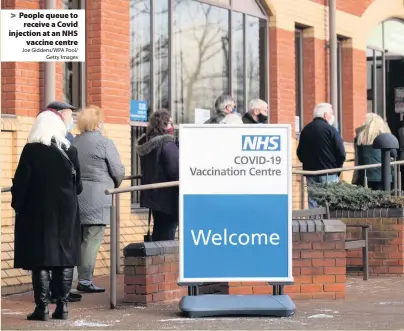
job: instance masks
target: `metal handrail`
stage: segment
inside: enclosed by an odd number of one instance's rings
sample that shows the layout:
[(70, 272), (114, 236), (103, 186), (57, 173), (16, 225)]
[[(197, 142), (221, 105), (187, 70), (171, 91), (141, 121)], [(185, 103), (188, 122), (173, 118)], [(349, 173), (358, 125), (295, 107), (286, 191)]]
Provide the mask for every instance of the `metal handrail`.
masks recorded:
[(126, 193), (137, 191), (148, 190), (155, 189), (172, 187), (179, 186), (180, 181), (172, 181), (168, 182), (164, 182), (152, 184), (148, 184), (142, 185), (132, 186), (121, 188), (109, 189), (105, 190), (105, 194), (108, 195), (113, 195), (117, 194)]
[[(299, 170), (295, 170), (292, 172), (293, 174), (310, 175), (314, 176), (317, 175), (324, 175), (338, 173), (347, 171), (362, 170), (370, 169), (375, 168), (379, 168), (383, 165), (380, 163), (375, 164), (358, 166), (356, 166), (330, 169), (313, 171)], [(398, 165), (404, 165), (404, 160), (400, 161), (394, 161), (390, 163), (391, 166)]]

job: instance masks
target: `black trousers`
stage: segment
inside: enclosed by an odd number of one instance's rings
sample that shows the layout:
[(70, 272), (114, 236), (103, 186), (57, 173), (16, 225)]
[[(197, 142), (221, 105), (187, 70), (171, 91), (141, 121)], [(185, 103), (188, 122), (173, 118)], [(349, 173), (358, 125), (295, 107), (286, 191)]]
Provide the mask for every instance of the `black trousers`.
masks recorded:
[(175, 238), (176, 231), (178, 224), (178, 218), (173, 215), (158, 211), (152, 211), (153, 217), (153, 226), (152, 241), (161, 241), (174, 240)]

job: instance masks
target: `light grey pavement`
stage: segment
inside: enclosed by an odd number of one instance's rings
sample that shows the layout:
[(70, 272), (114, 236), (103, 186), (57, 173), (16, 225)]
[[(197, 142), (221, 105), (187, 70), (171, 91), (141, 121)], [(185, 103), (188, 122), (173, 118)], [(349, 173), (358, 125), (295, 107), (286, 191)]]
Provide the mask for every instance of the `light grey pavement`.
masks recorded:
[[(160, 305), (144, 308), (120, 303), (116, 310), (109, 309), (108, 293), (84, 295), (83, 301), (79, 303), (74, 303), (69, 306), (70, 312), (69, 320), (65, 321), (32, 322), (26, 320), (26, 315), (33, 310), (33, 301), (32, 292), (20, 295), (15, 295), (2, 298), (2, 329), (57, 330), (87, 329), (98, 330), (112, 329), (129, 330), (191, 330), (266, 330), (270, 329), (285, 330), (341, 330), (391, 330), (404, 329), (404, 278), (373, 278), (366, 282), (359, 278), (349, 278), (347, 290), (348, 295), (346, 300), (326, 301), (322, 300), (296, 301), (297, 311), (294, 317), (288, 318), (242, 318), (238, 317), (190, 319), (179, 315), (177, 304)], [(121, 275), (118, 279), (118, 298), (122, 298), (123, 278)], [(108, 276), (96, 280), (97, 284), (108, 285)], [(51, 312), (55, 306), (51, 305)]]

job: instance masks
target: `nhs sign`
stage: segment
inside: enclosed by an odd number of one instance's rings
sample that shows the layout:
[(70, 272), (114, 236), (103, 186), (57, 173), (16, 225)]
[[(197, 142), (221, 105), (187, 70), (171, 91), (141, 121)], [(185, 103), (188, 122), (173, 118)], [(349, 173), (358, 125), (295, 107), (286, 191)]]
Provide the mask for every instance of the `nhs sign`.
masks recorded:
[(242, 151), (280, 151), (281, 144), (281, 140), (280, 135), (242, 135)]

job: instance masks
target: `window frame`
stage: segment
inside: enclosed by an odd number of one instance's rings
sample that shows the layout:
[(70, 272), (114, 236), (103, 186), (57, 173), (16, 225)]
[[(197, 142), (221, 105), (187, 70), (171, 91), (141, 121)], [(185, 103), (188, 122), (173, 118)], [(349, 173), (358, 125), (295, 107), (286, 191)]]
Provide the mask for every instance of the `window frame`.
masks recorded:
[[(86, 106), (87, 93), (86, 74), (86, 67), (85, 62), (64, 62), (63, 65), (63, 94), (65, 101), (78, 108), (82, 108)], [(86, 4), (86, 0), (64, 0), (63, 3), (64, 9), (80, 9), (85, 10)], [(70, 83), (67, 77), (69, 70), (71, 71), (71, 87), (70, 96), (71, 97), (67, 98), (66, 87), (70, 90)]]
[[(265, 90), (261, 93), (270, 108), (269, 95), (270, 82), (269, 67), (269, 14), (264, 14), (267, 13), (265, 2), (261, 0), (254, 0), (263, 15), (252, 14), (250, 10), (246, 12), (240, 10), (240, 6), (233, 7), (236, 1), (229, 0), (229, 5), (211, 0), (192, 0), (228, 10), (229, 17), (228, 24), (229, 50), (229, 57), (228, 64), (230, 69), (228, 75), (228, 91), (233, 95), (233, 72), (232, 68), (233, 62), (232, 45), (233, 47), (232, 12), (239, 12), (243, 14), (243, 27), (244, 43), (243, 47), (244, 57), (244, 75), (243, 79), (244, 95), (246, 98), (247, 88), (247, 77), (246, 72), (247, 68), (246, 53), (247, 40), (246, 35), (246, 27), (247, 15), (258, 18), (260, 23), (260, 29), (263, 28), (264, 34), (264, 51), (262, 55), (264, 58), (260, 63), (260, 74), (266, 75), (260, 81), (260, 86)], [(173, 30), (174, 23), (173, 18), (174, 4), (175, 0), (168, 0), (168, 64), (169, 62), (168, 71), (168, 103), (171, 110), (176, 108), (174, 105), (174, 81), (173, 68), (175, 68), (173, 49)], [(155, 28), (156, 23), (155, 14), (155, 0), (150, 0), (150, 42), (151, 46), (150, 77), (150, 98), (149, 102), (151, 111), (155, 110), (156, 101), (155, 66), (155, 41), (156, 43)], [(135, 133), (138, 127), (145, 127), (148, 123), (134, 121), (130, 121), (131, 129), (132, 150), (136, 139)], [(132, 152), (132, 171), (138, 171), (137, 153)], [(243, 110), (247, 111), (247, 101)], [(179, 123), (175, 123), (174, 127), (177, 129)], [(132, 194), (132, 204), (135, 204), (134, 199)], [(267, 119), (270, 120), (270, 115)]]

